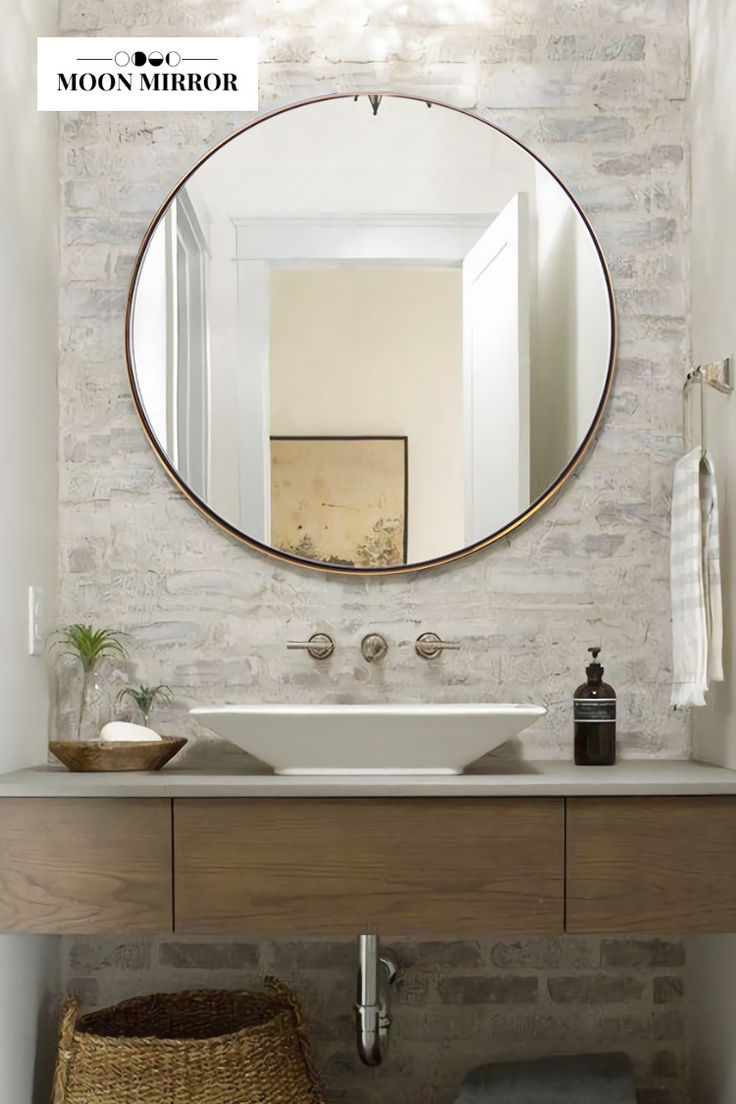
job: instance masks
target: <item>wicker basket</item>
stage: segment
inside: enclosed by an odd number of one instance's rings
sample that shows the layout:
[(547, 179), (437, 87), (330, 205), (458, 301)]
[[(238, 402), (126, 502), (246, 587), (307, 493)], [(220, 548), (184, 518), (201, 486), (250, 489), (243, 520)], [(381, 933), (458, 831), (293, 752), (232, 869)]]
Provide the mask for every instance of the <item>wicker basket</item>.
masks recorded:
[(297, 1002), (288, 989), (275, 979), (267, 979), (263, 991), (247, 992), (205, 990), (140, 997), (79, 1018), (77, 1002), (69, 1001), (64, 1005), (52, 1104), (324, 1104)]

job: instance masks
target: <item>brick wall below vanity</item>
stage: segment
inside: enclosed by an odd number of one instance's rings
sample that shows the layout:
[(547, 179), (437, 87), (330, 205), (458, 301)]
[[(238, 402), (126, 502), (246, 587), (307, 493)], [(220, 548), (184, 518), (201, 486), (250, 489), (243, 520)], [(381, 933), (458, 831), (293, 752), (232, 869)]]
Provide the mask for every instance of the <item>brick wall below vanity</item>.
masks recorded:
[(330, 1104), (451, 1104), (462, 1077), (472, 1066), (487, 1061), (587, 1051), (624, 1050), (634, 1059), (641, 1104), (687, 1104), (683, 1034), (685, 951), (678, 939), (567, 937), (549, 939), (494, 938), (478, 942), (386, 942), (400, 962), (404, 979), (395, 994), (391, 1048), (386, 1064), (374, 1071), (361, 1066), (356, 1053), (352, 1018), (357, 960), (354, 942), (224, 941), (206, 938), (139, 940), (63, 937), (61, 971), (63, 989), (77, 994), (86, 1006), (103, 1006), (140, 993), (196, 987), (246, 987), (268, 972), (289, 980), (304, 1002)]

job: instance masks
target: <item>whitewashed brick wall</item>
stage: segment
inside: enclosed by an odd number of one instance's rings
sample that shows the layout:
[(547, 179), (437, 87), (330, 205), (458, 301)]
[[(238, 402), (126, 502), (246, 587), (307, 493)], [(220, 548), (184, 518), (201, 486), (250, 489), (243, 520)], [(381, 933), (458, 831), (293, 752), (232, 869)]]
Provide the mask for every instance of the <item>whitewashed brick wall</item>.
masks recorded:
[[(133, 633), (136, 674), (173, 685), (179, 701), (168, 726), (194, 733), (186, 705), (225, 701), (533, 699), (548, 706), (550, 715), (521, 738), (527, 755), (568, 757), (571, 745), (570, 700), (590, 644), (603, 643), (607, 672), (620, 694), (620, 746), (626, 755), (680, 756), (689, 753), (689, 722), (668, 709), (670, 666), (667, 540), (669, 483), (680, 443), (680, 387), (688, 362), (688, 154), (686, 138), (687, 32), (685, 0), (457, 0), (360, 3), (349, 0), (284, 0), (283, 4), (215, 0), (175, 5), (159, 0), (61, 0), (62, 31), (71, 34), (259, 34), (262, 107), (325, 91), (381, 87), (419, 91), (479, 110), (528, 143), (571, 187), (592, 218), (611, 266), (619, 306), (620, 350), (613, 400), (597, 446), (554, 503), (508, 540), (458, 564), (416, 576), (352, 581), (284, 566), (228, 539), (197, 513), (169, 482), (143, 438), (129, 397), (123, 362), (123, 318), (128, 278), (136, 246), (163, 196), (197, 157), (248, 117), (217, 114), (67, 115), (61, 117), (62, 263), (60, 371), (61, 617), (116, 625)], [(333, 660), (320, 665), (284, 647), (286, 639), (328, 629), (339, 644)], [(416, 659), (411, 642), (426, 628), (463, 641), (463, 648), (431, 664)], [(393, 648), (382, 666), (367, 667), (355, 646), (367, 627), (384, 631)]]

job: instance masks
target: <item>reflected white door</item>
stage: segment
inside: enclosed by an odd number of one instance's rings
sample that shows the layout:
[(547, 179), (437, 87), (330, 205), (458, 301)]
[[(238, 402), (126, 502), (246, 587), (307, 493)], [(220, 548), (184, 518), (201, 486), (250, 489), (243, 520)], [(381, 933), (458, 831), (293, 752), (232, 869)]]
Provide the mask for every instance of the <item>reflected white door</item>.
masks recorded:
[(465, 540), (469, 545), (501, 528), (529, 505), (530, 433), (530, 366), (529, 359), (530, 273), (527, 195), (519, 192), (503, 209), (463, 259), (463, 364), (466, 446), (465, 515)]
[(268, 263), (263, 260), (239, 260), (237, 265), (238, 337), (238, 356), (241, 367), (237, 374), (237, 400), (239, 412), (240, 515), (239, 522), (242, 531), (264, 543), (270, 543), (270, 364), (270, 272)]

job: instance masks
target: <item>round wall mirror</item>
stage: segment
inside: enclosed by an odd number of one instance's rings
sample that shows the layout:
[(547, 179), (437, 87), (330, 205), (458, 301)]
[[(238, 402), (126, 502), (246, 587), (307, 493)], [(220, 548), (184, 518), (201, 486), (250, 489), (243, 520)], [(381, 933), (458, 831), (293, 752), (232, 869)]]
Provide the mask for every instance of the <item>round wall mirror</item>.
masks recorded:
[(406, 94), (336, 95), (293, 105), (255, 120), (210, 151), (175, 188), (147, 231), (134, 267), (127, 313), (126, 352), (135, 402), (151, 444), (173, 479), (213, 521), (253, 546), (305, 566), (354, 573), (412, 570), (447, 561), (485, 546), (520, 524), (562, 484), (592, 439), (610, 389), (615, 347), (614, 299), (602, 252), (580, 207), (555, 175), (520, 143), (480, 117), (447, 105)]

